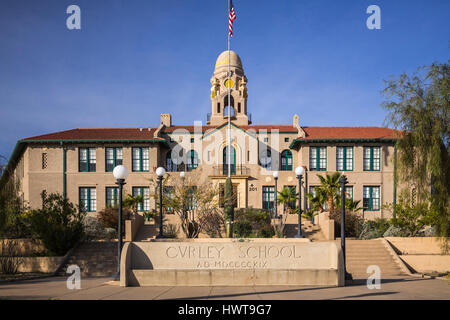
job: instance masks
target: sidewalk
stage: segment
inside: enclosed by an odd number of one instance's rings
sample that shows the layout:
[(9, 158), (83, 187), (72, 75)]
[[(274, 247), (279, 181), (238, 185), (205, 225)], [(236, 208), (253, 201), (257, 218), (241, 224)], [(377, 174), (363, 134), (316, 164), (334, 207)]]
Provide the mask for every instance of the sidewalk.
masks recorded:
[(111, 278), (82, 278), (80, 290), (69, 290), (66, 286), (66, 277), (53, 277), (48, 278), (4, 283), (0, 284), (0, 300), (11, 299), (21, 299), (96, 300), (103, 299), (110, 300), (124, 300), (131, 299), (135, 300), (170, 299), (222, 299), (233, 300), (237, 299), (256, 300), (271, 300), (284, 299), (288, 300), (352, 299), (387, 299), (391, 300), (402, 299), (413, 300), (417, 299), (450, 300), (450, 282), (446, 280), (404, 277), (382, 280), (381, 289), (368, 289), (364, 280), (342, 287), (315, 287), (281, 286), (224, 287), (122, 287), (110, 283)]

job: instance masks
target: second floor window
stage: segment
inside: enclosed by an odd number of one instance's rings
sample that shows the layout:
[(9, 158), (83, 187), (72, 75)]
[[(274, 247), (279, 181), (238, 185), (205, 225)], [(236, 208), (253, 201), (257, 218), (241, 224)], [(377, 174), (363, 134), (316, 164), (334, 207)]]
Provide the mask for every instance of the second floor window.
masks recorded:
[(326, 147), (310, 147), (310, 171), (326, 171), (327, 167), (327, 152)]
[(190, 171), (195, 169), (198, 167), (199, 161), (197, 152), (195, 150), (191, 150), (187, 158), (187, 167), (188, 171)]
[(337, 147), (336, 150), (336, 170), (339, 171), (353, 171), (353, 147)]
[(380, 169), (380, 147), (364, 147), (363, 168), (364, 171), (379, 171)]
[(291, 171), (293, 166), (292, 152), (289, 150), (284, 150), (281, 154), (281, 170), (284, 171)]
[(109, 147), (105, 149), (106, 159), (106, 165), (105, 167), (107, 172), (112, 172), (115, 167), (123, 164), (123, 153), (122, 148), (111, 148)]
[(132, 171), (143, 172), (145, 171), (149, 171), (149, 148), (145, 147), (136, 147), (132, 148)]
[(79, 148), (79, 171), (82, 172), (95, 172), (96, 170), (96, 149), (94, 148)]

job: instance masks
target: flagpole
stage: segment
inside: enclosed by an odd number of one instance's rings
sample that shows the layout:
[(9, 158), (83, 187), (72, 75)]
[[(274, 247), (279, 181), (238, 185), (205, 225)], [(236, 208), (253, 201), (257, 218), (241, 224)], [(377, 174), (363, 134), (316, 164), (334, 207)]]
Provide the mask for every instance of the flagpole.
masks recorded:
[[(231, 113), (231, 102), (230, 98), (231, 88), (231, 84), (230, 63), (230, 33), (228, 30), (228, 86), (227, 84), (228, 90), (228, 150), (227, 154), (228, 158), (228, 177), (231, 178), (231, 123), (230, 119)], [(230, 4), (231, 0), (228, 0), (228, 24), (229, 22), (230, 12), (231, 8)]]

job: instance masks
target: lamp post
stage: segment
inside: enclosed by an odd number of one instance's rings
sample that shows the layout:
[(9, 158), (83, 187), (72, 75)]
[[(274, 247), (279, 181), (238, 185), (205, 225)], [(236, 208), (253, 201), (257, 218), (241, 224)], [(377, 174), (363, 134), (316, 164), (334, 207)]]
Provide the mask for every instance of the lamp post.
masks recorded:
[(277, 182), (279, 174), (279, 172), (274, 170), (273, 175), (275, 183), (275, 197), (274, 201), (275, 213), (275, 218), (278, 218), (277, 201)]
[(117, 165), (113, 170), (113, 175), (117, 180), (116, 184), (118, 185), (119, 189), (119, 196), (118, 203), (119, 201), (118, 212), (118, 250), (117, 269), (117, 273), (114, 280), (120, 280), (120, 265), (122, 245), (122, 197), (123, 185), (125, 184), (125, 180), (128, 176), (128, 169), (122, 165)]
[(159, 186), (160, 187), (159, 194), (160, 220), (159, 233), (158, 238), (163, 238), (163, 213), (162, 194), (163, 190), (162, 185), (163, 177), (166, 171), (165, 170), (163, 167), (158, 167), (156, 170), (156, 175), (158, 176)]
[(343, 267), (345, 275), (345, 279), (348, 280), (352, 279), (352, 277), (348, 272), (347, 274), (346, 265), (346, 258), (345, 237), (345, 186), (348, 182), (346, 176), (342, 174), (339, 180), (339, 181), (341, 188), (341, 246), (343, 254)]
[(181, 172), (180, 173), (180, 178), (182, 179), (183, 193), (184, 194), (183, 199), (182, 208), (183, 206), (183, 220), (186, 216), (185, 207), (185, 201), (186, 196), (184, 188), (185, 178), (185, 172), (183, 171)]
[(305, 171), (303, 167), (302, 166), (298, 166), (297, 168), (296, 166), (295, 173), (296, 174), (298, 181), (298, 214), (298, 232), (296, 236), (294, 237), (299, 238), (303, 238), (303, 236), (301, 230), (301, 185), (302, 177)]

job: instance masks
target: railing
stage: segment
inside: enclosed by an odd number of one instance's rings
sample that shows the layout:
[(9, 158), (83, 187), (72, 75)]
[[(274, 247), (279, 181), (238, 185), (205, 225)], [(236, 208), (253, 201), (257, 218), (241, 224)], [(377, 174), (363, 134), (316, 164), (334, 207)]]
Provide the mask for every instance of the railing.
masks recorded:
[[(249, 175), (250, 173), (250, 168), (249, 168), (245, 166), (238, 165), (238, 166), (235, 165), (231, 165), (231, 175)], [(228, 165), (224, 165), (218, 166), (214, 166), (213, 169), (213, 175), (224, 175), (224, 176), (228, 175)]]

